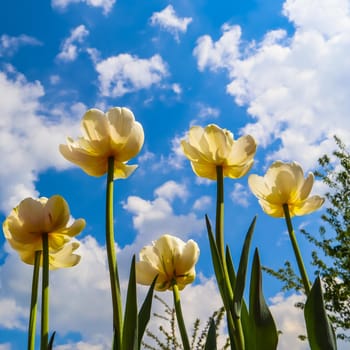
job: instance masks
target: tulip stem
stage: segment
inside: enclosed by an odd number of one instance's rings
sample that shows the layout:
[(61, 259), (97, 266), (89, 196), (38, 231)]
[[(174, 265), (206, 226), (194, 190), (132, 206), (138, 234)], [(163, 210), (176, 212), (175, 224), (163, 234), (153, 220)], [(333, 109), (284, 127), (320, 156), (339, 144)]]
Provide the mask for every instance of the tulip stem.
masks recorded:
[(216, 166), (217, 182), (217, 195), (216, 218), (216, 244), (218, 248), (221, 261), (225, 260), (224, 237), (223, 233), (224, 221), (224, 189), (223, 170), (223, 166)]
[(180, 299), (180, 295), (179, 291), (178, 286), (175, 281), (174, 283), (173, 281), (172, 289), (173, 291), (174, 303), (177, 319), (181, 337), (184, 350), (191, 350), (189, 341), (184, 321), (181, 306)]
[(40, 266), (41, 250), (35, 252), (34, 264), (33, 269), (32, 286), (31, 301), (30, 312), (28, 332), (28, 350), (35, 350), (35, 332), (36, 326), (37, 306), (38, 288), (39, 274)]
[(310, 295), (309, 294), (311, 290), (311, 287), (307, 273), (304, 264), (300, 251), (294, 230), (293, 228), (289, 210), (288, 204), (283, 204), (283, 208), (287, 226), (289, 235), (297, 262), (299, 270), (302, 280), (306, 295)]
[(114, 158), (109, 156), (108, 161), (107, 183), (106, 196), (106, 245), (110, 278), (113, 312), (113, 329), (114, 333), (113, 342), (113, 349), (120, 350), (122, 347), (122, 331), (123, 327), (122, 314), (122, 309), (120, 288), (118, 270), (115, 250), (114, 229), (113, 199), (114, 187)]
[(224, 303), (226, 310), (230, 337), (231, 343), (234, 339), (235, 348), (239, 350), (244, 350), (245, 346), (244, 335), (242, 326), (241, 319), (236, 317), (235, 316), (230, 307), (230, 304), (232, 304), (233, 298), (233, 292), (228, 273), (225, 255), (224, 238), (224, 185), (223, 166), (216, 166), (217, 184), (217, 195), (216, 218), (216, 243), (222, 264), (226, 289), (228, 294), (229, 302)]
[(47, 350), (48, 345), (49, 327), (49, 255), (48, 238), (48, 234), (46, 233), (42, 235), (42, 253), (43, 257), (42, 262), (42, 295), (41, 318), (41, 345), (40, 350)]

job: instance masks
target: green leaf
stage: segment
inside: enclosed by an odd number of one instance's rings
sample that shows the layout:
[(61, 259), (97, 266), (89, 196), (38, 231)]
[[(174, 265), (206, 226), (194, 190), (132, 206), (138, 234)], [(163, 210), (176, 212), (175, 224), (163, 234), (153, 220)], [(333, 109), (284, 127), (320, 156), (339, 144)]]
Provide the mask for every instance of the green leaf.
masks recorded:
[(223, 303), (225, 307), (227, 319), (229, 336), (230, 336), (231, 345), (231, 349), (235, 350), (234, 345), (234, 332), (233, 319), (230, 310), (230, 306), (231, 302), (229, 294), (229, 288), (226, 284), (223, 268), (218, 249), (215, 241), (210, 222), (207, 215), (205, 216), (208, 235), (211, 252), (212, 261), (216, 278), (217, 283)]
[(218, 285), (219, 290), (226, 309), (227, 311), (229, 308), (229, 299), (226, 291), (224, 273), (222, 263), (220, 258), (218, 249), (216, 245), (214, 237), (209, 219), (207, 215), (205, 215), (207, 229), (211, 253), (212, 260), (215, 274)]
[(234, 304), (234, 317), (240, 318), (241, 314), (242, 302), (243, 295), (245, 287), (246, 275), (248, 261), (250, 245), (254, 230), (256, 221), (256, 216), (255, 216), (247, 232), (241, 254), (240, 261), (235, 284), (234, 293), (233, 306)]
[(262, 279), (261, 266), (258, 251), (256, 248), (254, 255), (251, 276), (250, 286), (249, 309), (251, 331), (248, 337), (249, 342), (248, 347), (249, 349), (262, 350), (274, 350), (277, 348), (278, 338), (278, 334), (274, 320), (264, 298), (262, 290)]
[(125, 311), (123, 330), (122, 343), (122, 350), (138, 350), (138, 317), (137, 308), (136, 285), (135, 260), (135, 255), (133, 255), (130, 271), (126, 302)]
[[(244, 299), (242, 299), (241, 310), (241, 320), (244, 333), (245, 337), (245, 343), (247, 343), (246, 335), (249, 334), (250, 330), (249, 316), (248, 309), (246, 303)], [(236, 276), (231, 253), (230, 254), (230, 249), (227, 245), (226, 250), (226, 261), (229, 278), (231, 285), (232, 289), (236, 288), (235, 287), (236, 280)], [(232, 306), (231, 312), (232, 314), (233, 304)]]
[(48, 344), (48, 348), (46, 349), (51, 350), (53, 349), (53, 345), (56, 332), (54, 331), (51, 336)]
[(321, 285), (321, 281), (319, 277), (317, 277), (308, 296), (307, 300), (305, 304), (304, 313), (307, 331), (308, 338), (310, 347), (313, 350), (328, 350), (337, 349), (337, 346), (334, 332), (328, 317), (324, 306), (324, 302), (322, 290)]
[(216, 327), (215, 322), (213, 318), (211, 318), (210, 321), (210, 325), (208, 331), (207, 337), (204, 350), (217, 350), (216, 337)]
[(226, 246), (226, 257), (225, 255), (226, 260), (226, 264), (229, 278), (232, 289), (233, 290), (235, 289), (236, 279), (236, 274), (233, 262), (232, 257), (229, 246)]
[(138, 317), (138, 349), (140, 349), (141, 345), (142, 338), (148, 323), (150, 319), (153, 296), (154, 288), (158, 275), (154, 278), (154, 279), (149, 289), (145, 299), (141, 307)]

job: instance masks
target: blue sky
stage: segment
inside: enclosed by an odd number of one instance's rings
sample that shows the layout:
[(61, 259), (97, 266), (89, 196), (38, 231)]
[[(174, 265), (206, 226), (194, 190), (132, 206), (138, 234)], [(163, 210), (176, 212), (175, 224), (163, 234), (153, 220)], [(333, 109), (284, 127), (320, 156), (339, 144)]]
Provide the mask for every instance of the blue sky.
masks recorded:
[[(104, 215), (105, 177), (93, 179), (65, 160), (58, 152), (58, 146), (66, 137), (80, 135), (79, 122), (86, 110), (93, 107), (105, 110), (113, 106), (128, 106), (145, 130), (145, 144), (138, 157), (129, 162), (140, 166), (128, 180), (115, 181), (116, 230), (121, 278), (124, 286), (132, 254), (164, 233), (171, 233), (185, 240), (192, 238), (200, 244), (201, 254), (197, 269), (198, 277), (195, 284), (186, 288), (182, 295), (188, 328), (196, 316), (206, 319), (220, 304), (214, 284), (204, 224), (204, 214), (215, 217), (215, 184), (196, 178), (178, 145), (191, 125), (217, 124), (232, 131), (236, 137), (249, 133), (257, 139), (258, 147), (253, 173), (262, 174), (274, 160), (299, 161), (306, 172), (315, 169), (318, 157), (334, 149), (333, 134), (347, 141), (350, 135), (348, 112), (350, 108), (349, 90), (350, 4), (349, 0), (225, 1), (170, 1), (76, 0), (28, 1), (14, 0), (0, 3), (0, 141), (3, 165), (0, 170), (0, 218), (2, 222), (13, 206), (26, 197), (61, 195), (68, 201), (73, 218), (86, 218), (87, 226), (80, 236), (82, 261), (77, 267), (51, 273), (51, 329), (57, 330), (57, 350), (106, 350), (110, 341), (111, 313), (104, 243)], [(247, 187), (247, 177), (237, 180), (225, 180), (226, 238), (237, 266), (243, 237), (254, 215), (259, 215), (252, 247), (258, 246), (263, 264), (278, 269), (286, 259), (294, 261), (283, 220), (266, 217)], [(25, 348), (31, 268), (23, 264), (0, 235), (0, 350), (19, 350)], [(303, 320), (293, 305), (301, 296), (280, 293), (280, 283), (265, 275), (264, 290), (282, 332), (279, 349), (308, 349), (295, 336), (303, 332)], [(317, 231), (320, 212), (293, 221), (296, 229), (301, 226)], [(306, 262), (310, 259), (311, 248), (300, 236), (300, 243)], [(323, 184), (315, 184), (315, 193), (324, 193)], [(141, 299), (145, 289), (140, 289)]]

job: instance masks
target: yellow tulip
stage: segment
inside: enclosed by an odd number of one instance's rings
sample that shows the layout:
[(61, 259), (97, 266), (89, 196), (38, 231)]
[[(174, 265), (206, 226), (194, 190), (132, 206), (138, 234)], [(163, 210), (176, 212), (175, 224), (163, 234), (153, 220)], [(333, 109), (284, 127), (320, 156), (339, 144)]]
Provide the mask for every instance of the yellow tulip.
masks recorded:
[(313, 212), (320, 208), (324, 202), (324, 198), (316, 195), (309, 197), (314, 181), (314, 175), (310, 172), (305, 179), (302, 167), (297, 162), (285, 163), (281, 161), (275, 161), (267, 171), (264, 177), (259, 176), (254, 174), (249, 176), (248, 183), (251, 190), (258, 199), (261, 206), (265, 213), (274, 217), (284, 217), (283, 205), (287, 204), (289, 210), (290, 216), (302, 216)]
[(173, 284), (176, 283), (180, 291), (188, 284), (192, 283), (196, 277), (195, 266), (199, 256), (199, 248), (196, 242), (190, 240), (186, 243), (180, 239), (170, 235), (166, 234), (162, 236), (150, 246), (146, 246), (141, 250), (139, 255), (140, 261), (136, 263), (136, 279), (139, 284), (150, 285), (157, 274), (158, 277), (154, 288), (159, 291), (164, 291), (168, 289), (172, 289)]
[(79, 260), (72, 252), (78, 248), (79, 244), (75, 242), (69, 245), (65, 244), (73, 237), (80, 233), (85, 226), (85, 220), (81, 219), (75, 220), (72, 225), (67, 226), (70, 218), (70, 213), (68, 205), (64, 199), (59, 195), (55, 195), (48, 199), (44, 197), (38, 199), (28, 198), (24, 199), (9, 215), (5, 220), (3, 224), (3, 228), (4, 234), (11, 247), (17, 251), (23, 261), (29, 264), (34, 264), (34, 259), (35, 251), (42, 251), (42, 235), (48, 234), (48, 242), (51, 268), (55, 268), (75, 265)]
[(243, 176), (249, 171), (253, 164), (253, 160), (256, 150), (256, 143), (253, 137), (249, 135), (244, 136), (234, 141), (233, 135), (230, 131), (221, 128), (214, 124), (211, 124), (203, 128), (199, 126), (194, 126), (189, 129), (188, 140), (182, 140), (181, 144), (184, 154), (191, 162), (192, 168), (196, 175), (213, 180), (217, 180), (216, 166), (222, 166), (224, 177), (235, 178), (239, 178)]
[(110, 109), (105, 113), (97, 109), (91, 109), (86, 112), (82, 120), (81, 125), (83, 136), (78, 138), (75, 142), (72, 138), (67, 138), (67, 145), (60, 145), (59, 149), (62, 155), (69, 161), (81, 167), (83, 171), (92, 176), (101, 176), (107, 172), (108, 166), (108, 158), (114, 157), (114, 178), (127, 178), (137, 167), (137, 165), (127, 165), (126, 162), (137, 155), (143, 146), (144, 138), (144, 133), (141, 124), (135, 121), (133, 113), (127, 108), (114, 107)]

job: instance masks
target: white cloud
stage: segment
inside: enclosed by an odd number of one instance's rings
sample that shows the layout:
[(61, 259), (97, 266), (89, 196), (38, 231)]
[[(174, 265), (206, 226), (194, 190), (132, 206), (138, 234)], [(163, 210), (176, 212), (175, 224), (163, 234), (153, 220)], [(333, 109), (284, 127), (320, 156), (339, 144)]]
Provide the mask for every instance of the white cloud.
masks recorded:
[(11, 344), (9, 343), (2, 343), (4, 344), (0, 344), (0, 350), (11, 350)]
[(171, 180), (166, 182), (161, 186), (159, 187), (154, 192), (157, 197), (161, 197), (171, 202), (172, 201), (177, 197), (183, 200), (185, 200), (188, 196), (188, 192), (186, 186), (182, 184), (179, 184), (174, 181)]
[[(0, 168), (0, 183), (2, 184), (0, 194), (0, 210), (6, 213), (23, 199), (28, 196), (37, 196), (38, 194), (35, 188), (35, 182), (40, 172), (52, 167), (62, 169), (71, 165), (59, 154), (58, 145), (65, 141), (66, 136), (72, 133), (72, 130), (78, 130), (78, 119), (82, 115), (75, 113), (81, 110), (81, 105), (65, 106), (61, 109), (45, 111), (39, 100), (44, 94), (43, 86), (38, 81), (28, 82), (23, 75), (16, 72), (12, 66), (8, 66), (6, 71), (0, 72), (0, 89), (2, 93), (0, 97), (0, 108), (2, 112), (0, 122), (0, 147), (2, 151), (2, 159), (6, 166)], [(63, 113), (72, 114), (69, 116)]]
[(212, 38), (207, 35), (201, 36), (197, 41), (197, 45), (194, 50), (193, 53), (197, 60), (197, 64), (200, 71), (202, 71), (206, 68), (209, 68), (214, 71), (221, 68), (231, 69), (236, 60), (240, 55), (238, 46), (241, 34), (241, 30), (239, 26), (232, 26), (225, 24), (222, 27), (223, 34), (217, 42), (213, 42)]
[(89, 34), (89, 32), (84, 25), (80, 25), (75, 28), (71, 30), (71, 32), (70, 36), (63, 41), (61, 48), (61, 52), (57, 55), (57, 59), (58, 59), (65, 62), (69, 62), (73, 61), (77, 58), (78, 54), (81, 49), (79, 48), (77, 44), (82, 44), (85, 39)]
[(201, 211), (206, 209), (210, 206), (212, 202), (212, 198), (209, 196), (205, 196), (207, 195), (199, 197), (196, 201), (195, 201), (193, 205), (193, 209), (196, 210)]
[(277, 325), (278, 330), (283, 333), (279, 336), (278, 349), (287, 350), (291, 348), (291, 344), (293, 344), (293, 350), (305, 350), (309, 349), (308, 342), (298, 340), (298, 335), (306, 335), (306, 330), (304, 324), (303, 310), (295, 307), (295, 304), (301, 302), (305, 302), (305, 298), (300, 295), (293, 294), (286, 298), (281, 292), (271, 299), (271, 304), (270, 309)]
[(198, 106), (198, 111), (197, 116), (201, 119), (208, 119), (212, 118), (216, 119), (219, 115), (220, 114), (220, 110), (216, 108), (210, 106), (203, 103), (198, 103), (197, 108)]
[(182, 93), (182, 89), (180, 85), (178, 83), (174, 83), (173, 85), (172, 83), (172, 89), (174, 93), (178, 95)]
[[(148, 200), (135, 196), (129, 196), (123, 206), (125, 209), (133, 215), (133, 223), (134, 227), (139, 233), (137, 240), (140, 242), (149, 244), (153, 240), (166, 233), (178, 236), (183, 239), (186, 239), (189, 235), (200, 234), (204, 228), (204, 223), (202, 219), (198, 219), (193, 213), (176, 215), (173, 210), (171, 203), (174, 195), (172, 191), (169, 191), (169, 183), (160, 187), (155, 191), (156, 197), (152, 200)], [(185, 192), (187, 197), (187, 190), (182, 189), (182, 197)], [(139, 242), (137, 251), (143, 246)], [(179, 186), (171, 185), (172, 189)]]
[(175, 11), (172, 5), (169, 5), (160, 12), (154, 12), (151, 17), (150, 21), (153, 26), (158, 25), (165, 30), (170, 32), (174, 36), (176, 40), (179, 40), (179, 32), (186, 33), (188, 25), (192, 22), (192, 17), (187, 17), (181, 18), (177, 16)]
[(70, 4), (79, 3), (84, 3), (88, 6), (93, 7), (99, 7), (103, 9), (103, 14), (108, 14), (111, 10), (116, 2), (116, 0), (53, 0), (51, 1), (52, 7), (59, 9), (64, 9), (70, 5)]
[(335, 148), (332, 138), (334, 134), (345, 140), (350, 138), (350, 120), (347, 115), (350, 108), (348, 93), (350, 86), (350, 63), (347, 58), (350, 47), (350, 17), (348, 1), (336, 0), (313, 1), (289, 0), (284, 3), (284, 13), (295, 25), (295, 32), (289, 36), (284, 30), (274, 30), (267, 33), (261, 42), (253, 42), (243, 45), (241, 38), (241, 29), (236, 26), (223, 28), (223, 33), (220, 39), (215, 42), (208, 36), (199, 38), (194, 52), (200, 70), (207, 68), (211, 70), (225, 69), (231, 81), (227, 87), (227, 92), (233, 96), (237, 104), (247, 106), (248, 112), (255, 120), (240, 131), (254, 135), (261, 147), (266, 147), (273, 144), (275, 151), (267, 156), (268, 162), (277, 159), (298, 161), (307, 169), (315, 167), (318, 158), (325, 153), (329, 153)]
[(148, 88), (153, 85), (159, 84), (168, 73), (166, 64), (159, 55), (155, 55), (148, 59), (143, 59), (127, 54), (119, 54), (121, 55), (111, 57), (96, 63), (95, 68), (99, 75), (98, 77), (100, 84), (100, 90), (103, 96), (116, 97), (121, 96), (127, 93), (138, 91), (138, 90)]
[(244, 207), (248, 207), (249, 203), (249, 200), (248, 200), (251, 194), (250, 193), (246, 187), (239, 183), (236, 183), (235, 182), (233, 191), (230, 194), (230, 196), (233, 202), (240, 205)]
[(5, 56), (11, 56), (22, 46), (28, 45), (33, 46), (43, 45), (42, 44), (39, 40), (33, 37), (24, 34), (17, 36), (11, 36), (4, 34), (0, 36), (0, 57)]

